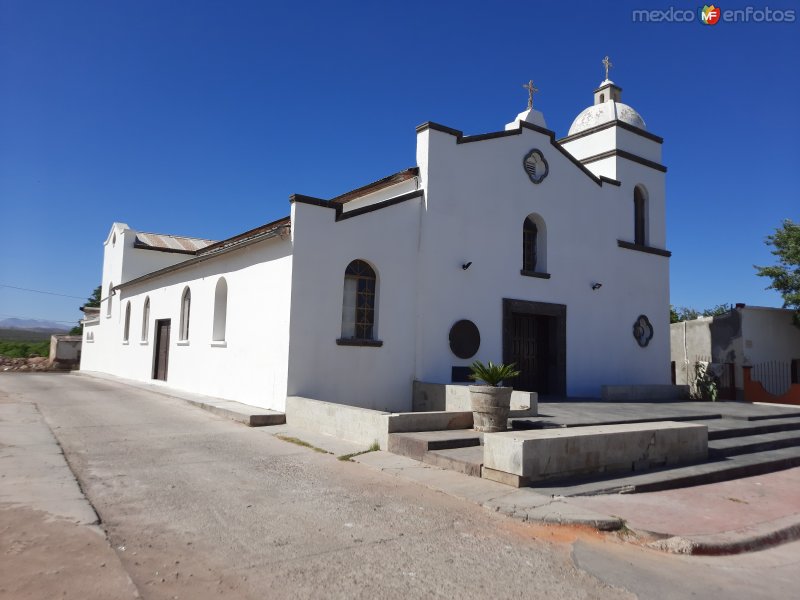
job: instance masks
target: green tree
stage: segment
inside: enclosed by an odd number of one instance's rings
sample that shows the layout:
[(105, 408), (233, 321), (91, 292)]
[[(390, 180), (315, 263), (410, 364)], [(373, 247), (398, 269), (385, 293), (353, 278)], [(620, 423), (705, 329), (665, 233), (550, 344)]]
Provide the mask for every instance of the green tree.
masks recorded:
[(733, 307), (729, 304), (717, 304), (719, 305), (699, 311), (693, 308), (676, 306), (670, 305), (670, 323), (674, 323), (691, 320), (701, 317), (719, 316), (728, 313)]
[(673, 323), (691, 320), (698, 318), (700, 314), (697, 310), (690, 308), (670, 305), (670, 323)]
[[(101, 303), (101, 286), (97, 286), (93, 291), (81, 308), (88, 307), (100, 307)], [(69, 331), (69, 335), (82, 335), (83, 331), (83, 325), (79, 323)]]
[(766, 244), (775, 248), (771, 252), (779, 259), (776, 265), (763, 267), (755, 266), (758, 276), (771, 278), (772, 282), (766, 289), (773, 289), (779, 292), (783, 299), (783, 308), (795, 309), (794, 324), (800, 328), (800, 223), (795, 223), (787, 218), (773, 234), (766, 237)]
[(82, 307), (101, 307), (101, 286), (97, 286)]

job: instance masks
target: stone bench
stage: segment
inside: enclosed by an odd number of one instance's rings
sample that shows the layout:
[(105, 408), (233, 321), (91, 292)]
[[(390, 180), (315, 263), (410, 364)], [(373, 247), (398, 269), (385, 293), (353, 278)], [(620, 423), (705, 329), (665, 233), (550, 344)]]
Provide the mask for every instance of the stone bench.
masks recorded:
[(705, 425), (668, 421), (656, 422), (518, 431), (484, 434), (484, 458), (483, 477), (517, 487), (524, 486), (536, 481), (562, 479), (578, 476), (637, 471), (708, 460), (708, 431)]

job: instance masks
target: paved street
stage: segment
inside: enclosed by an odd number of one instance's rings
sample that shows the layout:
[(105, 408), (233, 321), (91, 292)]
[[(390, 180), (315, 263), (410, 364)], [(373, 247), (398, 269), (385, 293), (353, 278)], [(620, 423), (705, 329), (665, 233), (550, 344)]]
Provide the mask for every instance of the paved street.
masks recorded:
[[(85, 494), (99, 517), (121, 571), (112, 573), (119, 589), (130, 583), (119, 576), (126, 572), (142, 599), (265, 598), (401, 598), (412, 597), (509, 598), (790, 598), (800, 582), (800, 542), (753, 554), (722, 558), (683, 557), (663, 554), (620, 541), (616, 536), (529, 525), (400, 479), (274, 438), (268, 428), (252, 429), (208, 413), (176, 399), (117, 383), (73, 375), (0, 374), (0, 404), (17, 406), (4, 412), (0, 436), (0, 483), (7, 488), (6, 473), (19, 473), (20, 452), (7, 451), (21, 444), (12, 420), (19, 417), (33, 423), (38, 413), (57, 439)], [(67, 524), (70, 517), (3, 488), (0, 492), (3, 557), (13, 552), (24, 558), (31, 548), (20, 541), (52, 522)], [(19, 581), (38, 573), (1, 569), (0, 598), (77, 597), (109, 597), (65, 588), (56, 594), (36, 594), (36, 581)], [(68, 554), (49, 557), (49, 571), (71, 558), (81, 551), (75, 546)], [(33, 515), (33, 509), (51, 514), (49, 521)], [(8, 525), (13, 511), (13, 524), (26, 519), (24, 528)], [(25, 596), (9, 594), (13, 589), (26, 589)], [(98, 580), (108, 577), (101, 567), (96, 570)], [(83, 534), (74, 527), (63, 536)], [(18, 476), (15, 486), (27, 485)]]

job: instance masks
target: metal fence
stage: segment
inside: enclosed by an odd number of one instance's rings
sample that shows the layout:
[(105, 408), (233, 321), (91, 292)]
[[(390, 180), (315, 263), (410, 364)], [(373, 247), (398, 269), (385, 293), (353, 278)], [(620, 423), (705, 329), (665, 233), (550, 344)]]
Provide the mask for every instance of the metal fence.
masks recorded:
[(773, 395), (779, 396), (788, 392), (792, 381), (792, 361), (786, 361), (774, 360), (756, 364), (752, 366), (752, 379), (761, 383), (765, 390)]

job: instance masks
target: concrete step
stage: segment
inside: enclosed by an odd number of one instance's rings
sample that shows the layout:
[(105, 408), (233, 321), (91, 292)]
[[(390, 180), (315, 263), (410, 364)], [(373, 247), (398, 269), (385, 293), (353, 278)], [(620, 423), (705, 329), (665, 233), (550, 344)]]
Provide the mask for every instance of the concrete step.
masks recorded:
[(752, 454), (740, 455), (705, 463), (669, 469), (663, 469), (622, 477), (588, 480), (574, 480), (570, 482), (554, 482), (548, 485), (538, 483), (530, 488), (539, 493), (556, 496), (571, 496), (652, 492), (713, 483), (770, 473), (800, 466), (800, 447), (791, 447)]
[(428, 451), (423, 456), (423, 462), (445, 469), (454, 471), (476, 477), (481, 477), (481, 470), (483, 463), (483, 447), (479, 445), (466, 447), (449, 449)]
[(709, 441), (708, 449), (709, 459), (715, 459), (744, 454), (748, 454), (789, 447), (800, 446), (800, 431), (780, 431), (760, 434), (756, 434), (712, 440)]
[(474, 446), (481, 446), (483, 435), (473, 430), (447, 430), (443, 431), (393, 433), (388, 435), (388, 451), (421, 461), (426, 453), (433, 450), (439, 450), (459, 448)]
[(602, 425), (616, 425), (646, 423), (662, 421), (688, 422), (709, 421), (722, 418), (720, 414), (707, 413), (700, 415), (686, 415), (664, 416), (619, 418), (590, 420), (582, 419), (577, 415), (574, 421), (554, 421), (543, 415), (538, 417), (514, 418), (509, 420), (510, 429), (523, 430), (544, 429), (562, 427), (580, 427)]
[[(729, 418), (751, 421), (756, 421), (778, 419), (789, 419), (800, 418), (800, 411), (793, 408), (785, 407), (778, 407), (774, 405), (770, 405), (768, 408), (771, 409), (770, 412), (765, 412), (762, 414), (752, 414), (740, 416), (736, 415), (730, 415)], [(767, 407), (762, 407), (766, 409)]]
[(786, 418), (783, 419), (755, 420), (723, 419), (703, 421), (699, 423), (706, 424), (709, 430), (709, 441), (730, 438), (784, 431), (795, 431), (800, 430), (800, 418)]

